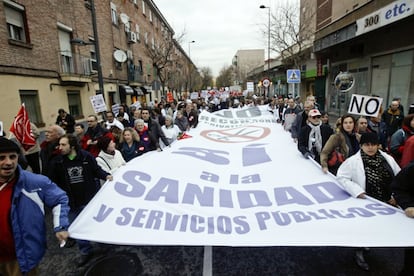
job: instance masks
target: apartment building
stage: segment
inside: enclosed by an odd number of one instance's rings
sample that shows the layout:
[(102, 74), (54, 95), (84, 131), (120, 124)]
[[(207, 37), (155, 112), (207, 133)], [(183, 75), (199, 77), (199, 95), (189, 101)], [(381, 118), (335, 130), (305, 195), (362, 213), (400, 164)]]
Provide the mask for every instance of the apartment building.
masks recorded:
[[(174, 31), (152, 0), (102, 0), (96, 1), (54, 0), (20, 1), (2, 0), (0, 4), (0, 81), (0, 93), (2, 100), (0, 104), (0, 118), (7, 132), (22, 102), (26, 106), (30, 120), (42, 128), (54, 124), (59, 108), (64, 108), (78, 120), (83, 120), (87, 115), (95, 113), (90, 98), (102, 92), (107, 108), (116, 103), (130, 104), (138, 100), (144, 102), (161, 96), (164, 87), (172, 82), (171, 78), (175, 75), (174, 89), (180, 91), (186, 84), (187, 64), (192, 62), (174, 39)], [(163, 55), (167, 62), (164, 71), (158, 69), (156, 59)], [(93, 27), (93, 13), (96, 19), (96, 34)], [(100, 60), (98, 60), (96, 45), (99, 45)], [(99, 82), (99, 68), (101, 73), (102, 91)]]
[[(410, 34), (414, 26), (414, 0), (357, 0), (349, 1), (317, 0), (317, 21), (314, 45), (314, 50), (317, 60), (318, 73), (317, 80), (323, 84), (316, 92), (326, 98), (326, 107), (330, 112), (343, 113), (347, 108), (352, 94), (378, 95), (383, 99), (383, 108), (387, 107), (395, 96), (400, 98), (405, 110), (414, 102), (414, 72), (413, 68), (414, 54), (414, 37)], [(332, 83), (340, 71), (352, 73), (355, 80), (355, 84), (352, 90), (346, 93), (339, 92)], [(325, 67), (328, 74), (323, 74)]]

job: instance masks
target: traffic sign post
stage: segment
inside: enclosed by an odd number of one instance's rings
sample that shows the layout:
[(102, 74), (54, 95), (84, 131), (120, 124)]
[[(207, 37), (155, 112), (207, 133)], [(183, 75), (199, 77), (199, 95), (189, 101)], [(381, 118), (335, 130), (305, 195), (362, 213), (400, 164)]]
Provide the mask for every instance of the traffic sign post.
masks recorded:
[(292, 83), (292, 88), (293, 86), (292, 92), (292, 94), (291, 92), (293, 99), (295, 96), (295, 84), (300, 83), (301, 81), (301, 73), (299, 69), (288, 69), (287, 72), (287, 83)]

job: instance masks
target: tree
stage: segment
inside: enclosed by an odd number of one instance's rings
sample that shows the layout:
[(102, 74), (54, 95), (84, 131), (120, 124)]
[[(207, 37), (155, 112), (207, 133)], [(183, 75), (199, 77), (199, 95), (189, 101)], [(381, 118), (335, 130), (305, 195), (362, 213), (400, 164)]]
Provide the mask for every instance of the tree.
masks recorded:
[[(285, 4), (282, 4), (273, 11), (271, 17), (271, 29), (270, 33), (271, 39), (271, 50), (277, 53), (285, 64), (291, 64), (295, 66), (295, 68), (300, 68), (302, 62), (306, 59), (303, 55), (306, 54), (306, 50), (312, 46), (314, 32), (316, 27), (314, 19), (316, 14), (316, 9), (313, 4), (312, 6), (310, 1), (302, 1), (302, 7), (298, 1), (286, 1)], [(300, 14), (300, 10), (305, 11)]]
[(201, 81), (201, 87), (202, 89), (206, 89), (208, 87), (213, 87), (214, 84), (213, 79), (212, 72), (211, 68), (207, 67), (203, 67), (200, 69)]
[(174, 38), (174, 32), (165, 27), (159, 40), (155, 41), (155, 37), (150, 41), (145, 41), (146, 45), (146, 53), (151, 60), (154, 69), (161, 84), (162, 95), (166, 95), (164, 89), (166, 84), (171, 76), (172, 76), (171, 72), (176, 59), (176, 55), (174, 55), (175, 48), (175, 44), (180, 42), (184, 38), (184, 33), (181, 34)]
[(220, 71), (219, 75), (216, 80), (216, 86), (219, 87), (224, 87), (233, 85), (234, 81), (234, 67), (232, 66), (224, 66)]

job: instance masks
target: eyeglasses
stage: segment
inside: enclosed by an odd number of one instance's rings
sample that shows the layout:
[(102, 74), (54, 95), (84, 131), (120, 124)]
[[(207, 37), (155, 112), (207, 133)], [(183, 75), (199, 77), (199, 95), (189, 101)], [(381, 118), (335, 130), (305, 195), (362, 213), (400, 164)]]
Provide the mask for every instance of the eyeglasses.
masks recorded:
[(319, 115), (316, 116), (312, 116), (310, 117), (314, 119), (317, 118), (318, 119), (322, 117)]

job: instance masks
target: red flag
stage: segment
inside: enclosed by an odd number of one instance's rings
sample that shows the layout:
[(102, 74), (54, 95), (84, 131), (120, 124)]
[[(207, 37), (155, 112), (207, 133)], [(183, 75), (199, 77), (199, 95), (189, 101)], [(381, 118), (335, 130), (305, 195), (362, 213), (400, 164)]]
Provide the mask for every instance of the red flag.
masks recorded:
[(33, 135), (31, 131), (30, 121), (27, 114), (24, 104), (23, 103), (10, 128), (10, 132), (12, 132), (16, 138), (20, 143), (25, 150), (27, 150), (34, 146), (36, 143), (35, 137)]

